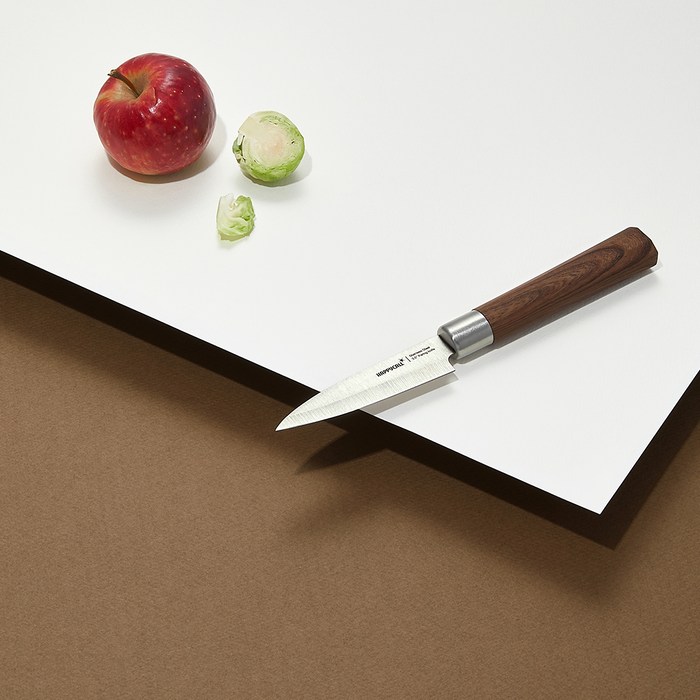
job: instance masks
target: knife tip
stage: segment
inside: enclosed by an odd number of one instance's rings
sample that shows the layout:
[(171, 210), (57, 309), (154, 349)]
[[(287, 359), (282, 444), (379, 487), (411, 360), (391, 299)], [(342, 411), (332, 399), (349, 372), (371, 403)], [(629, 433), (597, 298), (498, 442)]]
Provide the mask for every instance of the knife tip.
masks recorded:
[(294, 410), (283, 419), (276, 428), (275, 431), (281, 431), (319, 421), (321, 418), (298, 408)]
[(290, 420), (290, 416), (288, 416), (283, 419), (275, 429), (276, 432), (286, 430), (295, 426), (296, 424), (294, 421)]

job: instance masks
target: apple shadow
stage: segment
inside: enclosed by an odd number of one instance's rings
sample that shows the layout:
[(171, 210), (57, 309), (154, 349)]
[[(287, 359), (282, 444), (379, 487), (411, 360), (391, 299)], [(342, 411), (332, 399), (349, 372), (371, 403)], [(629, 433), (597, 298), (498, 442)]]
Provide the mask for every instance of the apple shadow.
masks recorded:
[(173, 173), (161, 175), (145, 175), (128, 170), (116, 162), (110, 155), (105, 152), (109, 162), (116, 171), (133, 181), (150, 184), (159, 184), (176, 182), (189, 179), (203, 172), (213, 165), (222, 153), (227, 139), (225, 126), (218, 115), (212, 137), (203, 154), (195, 162), (183, 169)]

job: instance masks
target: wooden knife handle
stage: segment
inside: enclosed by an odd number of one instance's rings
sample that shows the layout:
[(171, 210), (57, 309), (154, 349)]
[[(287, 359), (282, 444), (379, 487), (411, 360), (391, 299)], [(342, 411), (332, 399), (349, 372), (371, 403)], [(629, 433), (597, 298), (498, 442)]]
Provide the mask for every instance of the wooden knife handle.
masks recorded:
[(658, 253), (652, 241), (638, 228), (630, 227), (529, 281), (476, 308), (490, 323), (495, 342), (515, 334), (655, 265), (658, 259)]

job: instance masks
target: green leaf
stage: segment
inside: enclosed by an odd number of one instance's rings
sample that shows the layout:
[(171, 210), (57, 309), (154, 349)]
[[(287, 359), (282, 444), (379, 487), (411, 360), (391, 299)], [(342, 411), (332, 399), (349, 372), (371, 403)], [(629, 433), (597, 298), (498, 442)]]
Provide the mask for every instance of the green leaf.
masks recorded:
[(235, 241), (249, 235), (254, 227), (254, 209), (250, 198), (242, 195), (235, 198), (235, 194), (228, 194), (219, 198), (216, 221), (218, 233), (223, 240)]

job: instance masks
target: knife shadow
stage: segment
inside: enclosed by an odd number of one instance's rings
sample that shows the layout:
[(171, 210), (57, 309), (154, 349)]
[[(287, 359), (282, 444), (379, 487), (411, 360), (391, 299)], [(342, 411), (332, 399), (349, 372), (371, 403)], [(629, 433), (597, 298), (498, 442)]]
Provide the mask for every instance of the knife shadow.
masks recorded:
[[(300, 473), (339, 466), (385, 450), (389, 450), (429, 467), (609, 548), (615, 549), (649, 495), (700, 418), (700, 377), (699, 373), (601, 514), (597, 514), (539, 489), (404, 429), (381, 420), (381, 412), (442, 388), (458, 378), (452, 373), (355, 412), (328, 421), (343, 430), (344, 434), (312, 456), (299, 468)], [(488, 353), (496, 351), (637, 281), (647, 277), (645, 284), (652, 284), (651, 270), (646, 270), (502, 341), (497, 342), (460, 360), (456, 364), (467, 364)]]
[(441, 389), (449, 384), (459, 380), (454, 373), (451, 373), (434, 379), (393, 396), (382, 400), (364, 408), (363, 411), (373, 416), (377, 416), (385, 411)]
[[(308, 458), (298, 471), (305, 472), (336, 467), (388, 450), (464, 483), (586, 538), (612, 549), (616, 547), (659, 480), (700, 419), (700, 373), (688, 388), (603, 512), (599, 515), (563, 500), (361, 410), (329, 421), (345, 433)], [(297, 406), (316, 393), (312, 389), (225, 351), (20, 260), (0, 251), (0, 274), (10, 280), (153, 345), (273, 398), (289, 406)], [(454, 375), (448, 375), (434, 389), (454, 379)], [(433, 387), (425, 385), (418, 392), (429, 392)], [(476, 353), (464, 361), (471, 361), (480, 355)], [(586, 302), (592, 303), (604, 293)]]
[(387, 450), (439, 472), (605, 547), (615, 550), (649, 496), (695, 427), (700, 421), (700, 374), (699, 372), (601, 514), (598, 514), (564, 500), (413, 433), (363, 412), (359, 411), (328, 421), (345, 432), (342, 436), (328, 444), (308, 459), (299, 469), (299, 473), (342, 466), (380, 452)]
[[(660, 262), (653, 268), (645, 270), (635, 275), (570, 306), (500, 341), (498, 340), (491, 345), (456, 362), (456, 364), (465, 364), (479, 358), (483, 355), (509, 345), (546, 327), (556, 323), (560, 320), (615, 293), (633, 283), (649, 285), (657, 283), (658, 277), (652, 274), (663, 266)], [(614, 295), (611, 300), (619, 299), (619, 295)]]

